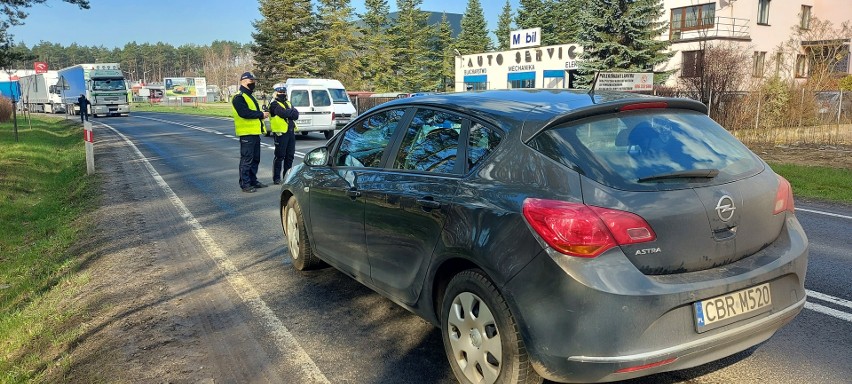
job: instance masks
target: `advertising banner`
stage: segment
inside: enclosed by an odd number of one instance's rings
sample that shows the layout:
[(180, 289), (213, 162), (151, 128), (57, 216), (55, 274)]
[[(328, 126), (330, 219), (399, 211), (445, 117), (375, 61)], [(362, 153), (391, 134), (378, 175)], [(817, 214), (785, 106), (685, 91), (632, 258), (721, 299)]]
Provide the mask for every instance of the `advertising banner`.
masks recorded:
[(180, 77), (182, 78), (164, 78), (165, 97), (206, 97), (206, 78)]
[(594, 85), (594, 90), (629, 91), (649, 91), (653, 90), (653, 73), (629, 73), (607, 72), (599, 72)]

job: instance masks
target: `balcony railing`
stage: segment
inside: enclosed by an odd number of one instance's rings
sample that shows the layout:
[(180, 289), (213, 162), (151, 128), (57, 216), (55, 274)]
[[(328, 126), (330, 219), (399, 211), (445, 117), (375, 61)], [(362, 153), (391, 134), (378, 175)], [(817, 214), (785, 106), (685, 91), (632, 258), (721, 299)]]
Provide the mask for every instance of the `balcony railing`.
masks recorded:
[(751, 40), (749, 29), (749, 19), (724, 17), (715, 17), (713, 24), (695, 28), (685, 28), (678, 30), (670, 30), (670, 41), (686, 41), (715, 39), (746, 40), (747, 41)]

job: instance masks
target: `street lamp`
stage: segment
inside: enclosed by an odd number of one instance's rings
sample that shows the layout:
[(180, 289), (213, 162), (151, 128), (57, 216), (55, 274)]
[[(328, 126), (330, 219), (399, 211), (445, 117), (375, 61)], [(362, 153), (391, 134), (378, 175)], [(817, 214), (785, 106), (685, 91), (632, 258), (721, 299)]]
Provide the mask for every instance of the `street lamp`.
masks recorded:
[(146, 79), (147, 77), (147, 73), (151, 72), (151, 70), (148, 70), (144, 71), (142, 79), (143, 84), (147, 83)]

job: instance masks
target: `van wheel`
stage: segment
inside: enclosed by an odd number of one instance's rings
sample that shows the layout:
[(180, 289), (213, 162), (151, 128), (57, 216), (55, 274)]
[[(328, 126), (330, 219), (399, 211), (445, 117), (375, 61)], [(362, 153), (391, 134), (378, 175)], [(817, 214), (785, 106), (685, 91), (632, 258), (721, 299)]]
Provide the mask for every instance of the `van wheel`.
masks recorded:
[(327, 140), (331, 139), (334, 133), (334, 131), (324, 131), (324, 136), (326, 140)]
[(314, 255), (307, 233), (304, 222), (301, 209), (295, 197), (290, 197), (286, 205), (282, 207), (282, 226), (284, 230), (287, 242), (287, 246), (291, 257), (293, 266), (298, 270), (302, 271), (321, 268), (327, 265)]
[(540, 383), (544, 380), (533, 370), (517, 325), (505, 300), (494, 285), (481, 270), (474, 269), (464, 271), (453, 277), (447, 287), (443, 300), (441, 318), (442, 336), (445, 352), (456, 378), (462, 383), (478, 383), (497, 384), (512, 383), (535, 384)]
[(305, 131), (302, 131), (301, 134), (303, 136), (307, 136), (309, 132)]

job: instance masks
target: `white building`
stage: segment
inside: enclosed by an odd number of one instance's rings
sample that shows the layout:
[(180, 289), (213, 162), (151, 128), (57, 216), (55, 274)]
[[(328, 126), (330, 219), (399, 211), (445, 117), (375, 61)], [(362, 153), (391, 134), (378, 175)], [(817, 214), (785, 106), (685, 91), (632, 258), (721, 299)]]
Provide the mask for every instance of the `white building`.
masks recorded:
[[(675, 71), (666, 84), (674, 86), (681, 77), (695, 76), (696, 62), (703, 43), (731, 42), (752, 54), (749, 71), (758, 76), (776, 71), (788, 77), (804, 78), (808, 76), (808, 66), (803, 49), (799, 52), (782, 52), (777, 49), (791, 38), (796, 28), (809, 29), (812, 16), (829, 21), (836, 27), (852, 19), (852, 0), (664, 0), (665, 13), (661, 19), (670, 23), (669, 28), (660, 38), (672, 41), (670, 49), (677, 53), (666, 63), (658, 67), (656, 71)], [(553, 46), (526, 48), (504, 51), (458, 55), (456, 59), (455, 84), (456, 91), (491, 89), (534, 88), (572, 88), (578, 57), (583, 48), (576, 44), (564, 44)], [(849, 54), (838, 63), (838, 70), (849, 72)]]
[[(752, 58), (749, 70), (754, 78), (774, 73), (788, 78), (794, 77), (801, 79), (808, 77), (808, 65), (803, 47), (797, 52), (781, 49), (798, 29), (806, 30), (811, 27), (811, 19), (815, 17), (832, 23), (836, 28), (852, 19), (852, 1), (846, 0), (730, 0), (708, 1), (684, 0), (663, 0), (666, 13), (663, 18), (669, 22), (669, 31), (659, 38), (672, 41), (670, 49), (676, 52), (670, 61), (655, 69), (659, 71), (676, 70), (675, 75), (669, 78), (668, 85), (675, 85), (679, 77), (689, 77), (697, 75), (696, 63), (701, 52), (702, 43), (716, 44), (726, 42), (734, 43), (738, 48), (748, 52)], [(839, 61), (837, 69), (848, 73), (850, 56), (847, 36), (846, 57)]]
[(560, 45), (463, 55), (456, 56), (455, 91), (497, 89), (530, 88), (571, 88), (572, 80), (577, 68), (577, 58), (583, 50), (578, 44), (565, 44)]

